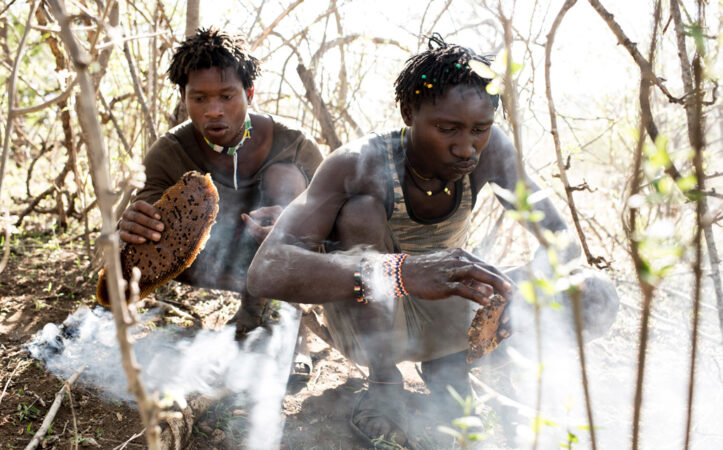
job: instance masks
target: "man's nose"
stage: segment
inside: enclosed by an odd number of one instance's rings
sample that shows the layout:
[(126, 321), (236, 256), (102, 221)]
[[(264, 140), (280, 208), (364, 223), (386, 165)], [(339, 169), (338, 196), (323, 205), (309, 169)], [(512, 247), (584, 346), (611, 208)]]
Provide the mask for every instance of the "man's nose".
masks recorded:
[(224, 113), (223, 108), (221, 102), (215, 99), (211, 99), (208, 103), (205, 113), (206, 117), (211, 118), (215, 118), (222, 117)]
[(452, 150), (453, 155), (459, 158), (466, 159), (473, 157), (477, 153), (474, 145), (475, 141), (473, 136), (468, 135), (464, 136), (454, 143)]

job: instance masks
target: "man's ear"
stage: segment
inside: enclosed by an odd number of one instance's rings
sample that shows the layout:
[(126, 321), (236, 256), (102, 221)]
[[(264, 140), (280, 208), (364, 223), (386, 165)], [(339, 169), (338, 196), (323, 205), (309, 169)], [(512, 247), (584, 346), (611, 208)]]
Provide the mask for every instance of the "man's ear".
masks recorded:
[(410, 126), (414, 125), (413, 124), (413, 110), (411, 106), (405, 103), (400, 103), (400, 112), (405, 125)]
[(184, 87), (180, 87), (179, 89), (181, 97), (181, 102), (185, 103), (185, 89)]
[(245, 89), (245, 91), (247, 99), (247, 103), (251, 103), (253, 99), (254, 93), (254, 85), (251, 85), (249, 88)]

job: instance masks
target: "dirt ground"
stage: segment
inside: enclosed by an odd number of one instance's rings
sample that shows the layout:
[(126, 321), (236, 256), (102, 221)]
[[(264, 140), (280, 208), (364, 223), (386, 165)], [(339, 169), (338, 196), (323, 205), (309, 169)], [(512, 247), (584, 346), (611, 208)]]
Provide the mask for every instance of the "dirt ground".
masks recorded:
[[(29, 357), (22, 346), (47, 323), (60, 323), (80, 306), (94, 306), (95, 274), (87, 274), (88, 261), (81, 238), (59, 237), (49, 233), (19, 235), (14, 238), (9, 265), (1, 276), (0, 290), (0, 387), (3, 393), (0, 402), (0, 442), (3, 448), (24, 448), (40, 425), (63, 382), (45, 370), (43, 364)], [(309, 343), (314, 366), (310, 379), (305, 383), (290, 383), (283, 403), (284, 426), (281, 449), (338, 448), (368, 448), (354, 436), (348, 422), (354, 398), (365, 386), (362, 372), (315, 336)], [(103, 401), (94, 389), (80, 386), (72, 386), (72, 402), (66, 397), (43, 443), (42, 448), (70, 448), (75, 441), (82, 447), (110, 449), (145, 448), (141, 422), (135, 410), (119, 401)], [(235, 312), (236, 302), (224, 292), (191, 290), (175, 283), (162, 293), (165, 299), (192, 316), (196, 327), (217, 328)], [(235, 423), (243, 425), (246, 411), (233, 410), (221, 401), (196, 423), (189, 448), (209, 449), (242, 448), (243, 435), (222, 431)], [(439, 422), (426, 416), (424, 405), (429, 396), (412, 363), (403, 363), (410, 415), (416, 418), (412, 430), (419, 448), (453, 448), (452, 439), (438, 432)], [(631, 306), (622, 308), (605, 344), (597, 344), (600, 351), (609, 353), (611, 358), (616, 358), (615, 353), (628, 352), (635, 347), (637, 313), (631, 287), (619, 282), (622, 300)], [(504, 431), (492, 421), (488, 431), (497, 432), (495, 442), (482, 448), (508, 448), (503, 437)], [(487, 411), (491, 418), (495, 412)]]

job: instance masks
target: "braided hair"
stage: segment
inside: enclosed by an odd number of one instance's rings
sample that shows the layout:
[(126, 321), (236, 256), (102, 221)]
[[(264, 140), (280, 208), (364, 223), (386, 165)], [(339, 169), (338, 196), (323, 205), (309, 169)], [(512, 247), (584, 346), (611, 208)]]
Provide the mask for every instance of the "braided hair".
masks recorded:
[[(486, 93), (485, 89), (490, 79), (480, 77), (469, 65), (469, 61), (474, 60), (481, 62), (488, 66), (492, 63), (488, 57), (479, 55), (472, 50), (468, 48), (453, 44), (447, 44), (438, 33), (434, 33), (429, 37), (428, 50), (415, 55), (407, 60), (403, 69), (395, 81), (395, 100), (401, 105), (408, 105), (417, 110), (424, 101), (434, 101), (439, 97), (443, 95), (446, 89), (452, 86), (462, 84), (478, 87), (482, 93)], [(499, 101), (499, 95), (490, 95), (491, 104), (497, 109)]]
[(188, 80), (188, 74), (195, 70), (217, 67), (221, 69), (231, 68), (235, 70), (246, 89), (253, 86), (253, 82), (260, 72), (260, 65), (257, 59), (245, 52), (246, 40), (240, 35), (229, 35), (212, 27), (210, 28), (198, 28), (194, 36), (189, 37), (182, 42), (173, 55), (168, 72), (170, 80), (184, 90)]

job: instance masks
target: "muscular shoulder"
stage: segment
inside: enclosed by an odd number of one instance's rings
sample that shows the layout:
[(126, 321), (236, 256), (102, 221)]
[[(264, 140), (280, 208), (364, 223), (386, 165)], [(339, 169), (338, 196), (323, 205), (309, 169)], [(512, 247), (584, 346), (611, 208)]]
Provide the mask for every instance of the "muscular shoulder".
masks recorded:
[(384, 158), (382, 153), (384, 146), (383, 137), (376, 135), (369, 135), (344, 145), (332, 152), (324, 161), (319, 168), (310, 186), (310, 191), (318, 189), (333, 190), (349, 196), (366, 194), (384, 199), (386, 191)]

